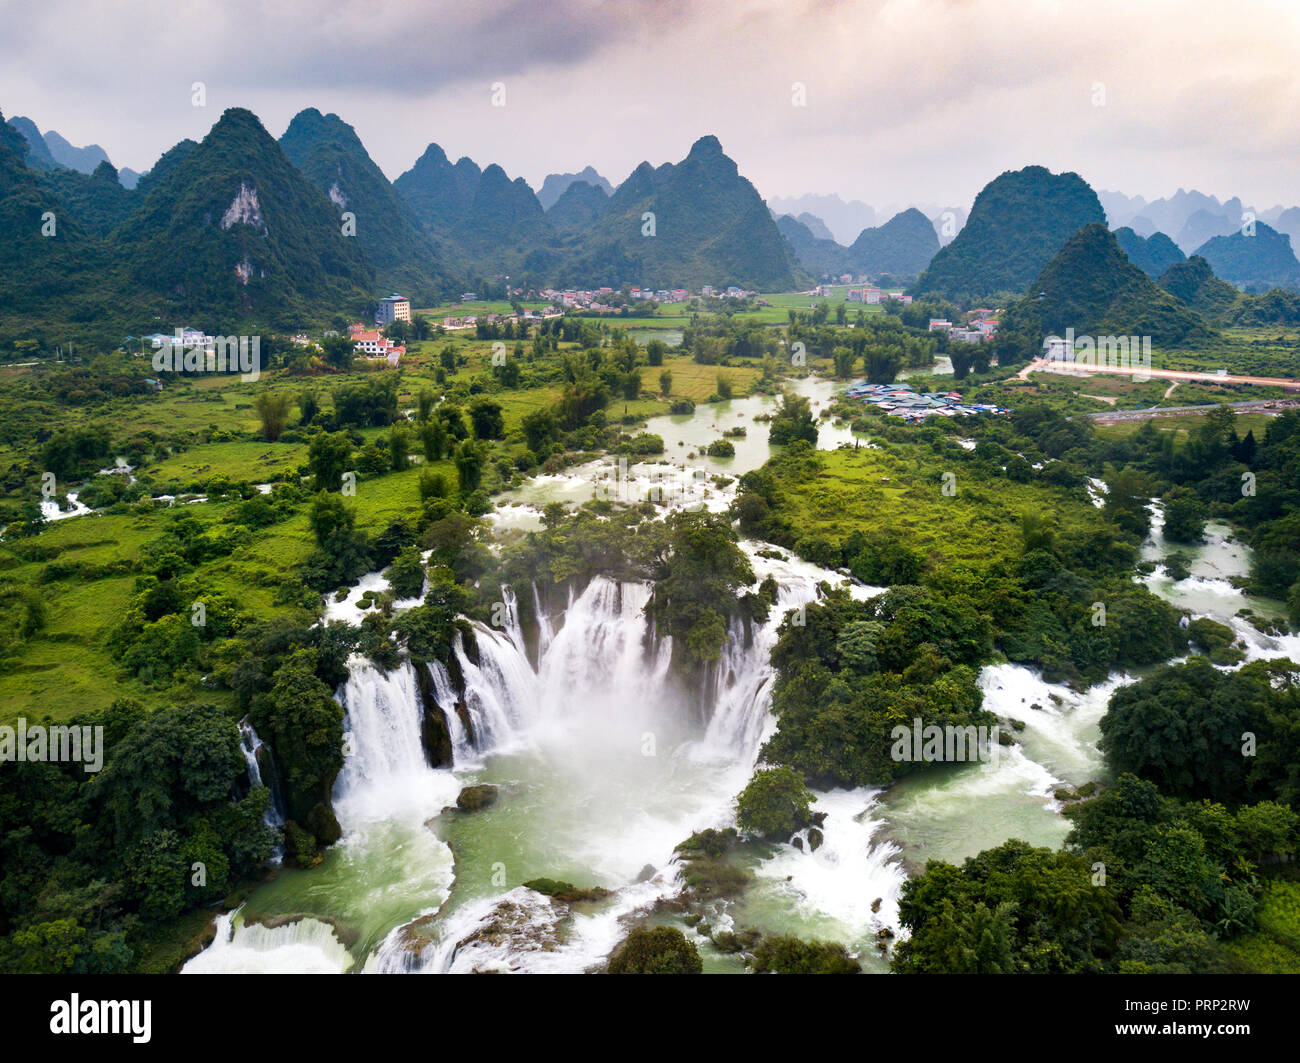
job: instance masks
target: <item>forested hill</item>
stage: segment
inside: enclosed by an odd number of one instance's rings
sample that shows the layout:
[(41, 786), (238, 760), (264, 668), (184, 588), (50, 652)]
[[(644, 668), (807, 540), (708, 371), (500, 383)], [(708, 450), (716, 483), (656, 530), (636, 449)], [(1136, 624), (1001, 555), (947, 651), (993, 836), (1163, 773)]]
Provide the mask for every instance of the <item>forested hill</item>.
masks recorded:
[(1160, 277), (1158, 282), (1161, 287), (1190, 307), (1212, 319), (1220, 317), (1238, 300), (1238, 292), (1233, 286), (1216, 277), (1210, 265), (1204, 258), (1195, 255), (1190, 259), (1172, 264)]
[(1185, 256), (1174, 241), (1163, 233), (1158, 232), (1144, 238), (1129, 227), (1122, 227), (1113, 231), (1118, 244), (1132, 262), (1154, 279), (1158, 278), (1170, 267), (1185, 260)]
[(79, 302), (81, 311), (90, 315), (108, 310), (108, 300), (98, 289), (100, 273), (107, 268), (108, 256), (103, 242), (83, 226), (33, 170), (26, 165), (29, 148), (26, 139), (0, 116), (0, 294), (0, 320), (11, 315), (19, 319), (49, 306), (50, 292)]
[(463, 156), (453, 166), (441, 146), (431, 143), (412, 167), (396, 179), (393, 187), (423, 227), (426, 235), (448, 249), (459, 273), (519, 273), (529, 256), (551, 250), (555, 236), (538, 199), (522, 177), (512, 180), (496, 163), (481, 169), (473, 160)]
[(845, 272), (872, 277), (889, 275), (906, 278), (914, 277), (924, 270), (939, 249), (939, 242), (931, 222), (918, 209), (910, 208), (894, 216), (883, 226), (864, 228), (851, 246), (845, 247), (826, 237), (815, 235), (807, 221), (781, 214), (776, 220), (779, 229), (789, 242), (799, 263), (815, 277)]
[(419, 305), (433, 305), (437, 292), (448, 290), (452, 281), (435, 241), (422, 230), (414, 214), (369, 155), (352, 127), (335, 114), (323, 115), (313, 107), (298, 113), (278, 142), (287, 157), (311, 183), (334, 203), (340, 214), (352, 214), (356, 238), (369, 261), (381, 288), (404, 291)]
[(698, 139), (682, 162), (654, 168), (644, 161), (613, 194), (604, 210), (566, 245), (560, 277), (566, 283), (618, 285), (625, 282), (664, 286), (736, 285), (770, 292), (794, 288), (798, 269), (789, 246), (753, 185), (743, 177), (714, 136)]
[(998, 340), (999, 359), (1022, 360), (1037, 354), (1046, 335), (1064, 336), (1068, 328), (1078, 335), (1150, 336), (1153, 343), (1199, 343), (1214, 335), (1200, 316), (1160, 287), (1128, 259), (1104, 223), (1088, 224), (1069, 239), (1028, 288), (1025, 296), (1006, 310)]
[(1105, 223), (1105, 214), (1093, 189), (1075, 173), (1053, 174), (1041, 166), (1030, 166), (1018, 171), (1008, 171), (993, 180), (978, 194), (966, 223), (956, 238), (936, 255), (913, 289), (915, 294), (934, 294), (956, 301), (1024, 290), (1073, 234), (1089, 223)]
[(929, 219), (916, 208), (910, 208), (892, 217), (884, 226), (864, 229), (848, 250), (847, 260), (855, 272), (873, 276), (888, 274), (905, 277), (915, 276), (926, 268), (940, 249), (938, 238)]
[(115, 245), (129, 258), (128, 279), (150, 305), (169, 320), (203, 315), (216, 329), (224, 322), (259, 322), (286, 329), (366, 301), (374, 286), (374, 275), (357, 240), (344, 235), (335, 206), (298, 171), (251, 111), (230, 108), (202, 141), (148, 188), (144, 201), (115, 234)]

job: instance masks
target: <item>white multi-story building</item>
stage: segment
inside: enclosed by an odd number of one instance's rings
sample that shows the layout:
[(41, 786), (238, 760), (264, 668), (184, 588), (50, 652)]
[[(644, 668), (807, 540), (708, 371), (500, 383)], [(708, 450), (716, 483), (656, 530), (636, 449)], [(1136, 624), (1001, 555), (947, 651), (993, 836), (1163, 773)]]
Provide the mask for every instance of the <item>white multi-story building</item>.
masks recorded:
[(375, 319), (377, 325), (382, 328), (398, 320), (404, 321), (409, 323), (411, 319), (411, 310), (409, 300), (397, 294), (393, 294), (380, 300)]

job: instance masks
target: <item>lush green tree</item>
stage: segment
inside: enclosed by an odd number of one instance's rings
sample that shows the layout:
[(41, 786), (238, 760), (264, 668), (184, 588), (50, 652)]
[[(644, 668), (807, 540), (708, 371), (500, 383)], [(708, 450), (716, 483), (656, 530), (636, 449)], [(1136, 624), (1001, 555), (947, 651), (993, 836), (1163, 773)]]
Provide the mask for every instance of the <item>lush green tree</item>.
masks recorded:
[(553, 411), (544, 407), (526, 414), (522, 419), (521, 426), (529, 450), (538, 455), (546, 453), (559, 434), (559, 426)]
[(296, 400), (300, 415), (299, 424), (304, 426), (310, 424), (320, 411), (320, 405), (318, 393), (314, 388), (304, 388), (299, 392)]
[(1093, 885), (1093, 869), (1081, 855), (1032, 847), (1021, 841), (1012, 840), (967, 860), (962, 867), (930, 860), (923, 874), (905, 883), (899, 909), (901, 923), (910, 930), (910, 937), (896, 947), (891, 967), (901, 973), (1081, 973), (1106, 971), (1119, 944), (1121, 910), (1112, 892)]
[(320, 344), (325, 362), (336, 370), (346, 373), (351, 369), (355, 355), (355, 343), (350, 335), (334, 335), (324, 337)]
[(399, 598), (410, 598), (420, 593), (424, 583), (424, 569), (420, 548), (411, 546), (399, 553), (386, 572), (386, 577), (390, 586)]
[(318, 659), (316, 649), (301, 648), (292, 652), (277, 669), (270, 691), (254, 700), (252, 714), (255, 724), (275, 750), (283, 770), (281, 779), (291, 815), (302, 824), (319, 804), (328, 807), (330, 787), (343, 764), (343, 708), (316, 674)]
[(477, 396), (471, 404), (469, 410), (474, 436), (480, 440), (501, 439), (504, 435), (504, 424), (501, 404), (483, 396)]
[(276, 442), (287, 426), (290, 412), (293, 405), (293, 399), (287, 392), (281, 391), (276, 392), (262, 391), (255, 398), (254, 407), (259, 419), (263, 436), (270, 442)]
[(314, 491), (338, 491), (342, 485), (343, 475), (347, 470), (352, 454), (352, 442), (346, 433), (325, 433), (321, 432), (312, 437), (308, 452), (308, 463), (314, 478)]
[(728, 518), (707, 513), (678, 511), (669, 516), (662, 526), (664, 538), (659, 542), (653, 566), (654, 588), (646, 610), (665, 633), (680, 641), (687, 661), (696, 665), (718, 659), (727, 636), (727, 616), (739, 613), (737, 590), (754, 582), (753, 570), (744, 554), (739, 548)]
[(702, 961), (694, 945), (675, 927), (635, 927), (619, 948), (610, 956), (607, 969), (609, 974), (700, 974), (703, 968)]
[(1280, 749), (1287, 748), (1287, 734), (1300, 723), (1300, 695), (1294, 682), (1295, 668), (1290, 662), (1260, 661), (1232, 673), (1221, 672), (1199, 655), (1180, 665), (1164, 666), (1136, 683), (1117, 689), (1101, 722), (1102, 748), (1115, 771), (1132, 773), (1155, 783), (1163, 792), (1176, 796), (1229, 800), (1292, 794), (1296, 772), (1275, 760), (1274, 735)]
[(481, 484), (483, 472), (487, 459), (487, 450), (482, 444), (474, 440), (464, 440), (456, 446), (453, 457), (458, 476), (459, 488), (463, 496), (477, 489)]
[(803, 440), (815, 447), (818, 433), (816, 424), (811, 413), (809, 399), (787, 392), (783, 395), (781, 404), (774, 413), (770, 427), (769, 442), (774, 445), (783, 446), (798, 440)]
[(757, 770), (737, 799), (737, 823), (742, 830), (772, 841), (787, 841), (792, 835), (812, 823), (810, 808), (814, 796), (798, 773), (785, 766)]
[(1165, 524), (1163, 531), (1166, 541), (1180, 543), (1196, 543), (1202, 541), (1207, 514), (1207, 508), (1196, 491), (1188, 487), (1175, 486), (1163, 495)]

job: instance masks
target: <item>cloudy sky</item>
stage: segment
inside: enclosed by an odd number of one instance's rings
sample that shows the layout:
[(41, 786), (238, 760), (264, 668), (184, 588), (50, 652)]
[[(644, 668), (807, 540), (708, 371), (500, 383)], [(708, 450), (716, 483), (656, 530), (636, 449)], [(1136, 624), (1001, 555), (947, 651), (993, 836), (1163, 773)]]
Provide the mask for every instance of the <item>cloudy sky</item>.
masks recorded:
[[(0, 111), (26, 116), (80, 145), (97, 141), (117, 165), (143, 170), (181, 137), (200, 138), (227, 106), (248, 106), (277, 137), (295, 112), (311, 105), (343, 116), (392, 179), (409, 167), (430, 141), (538, 184), (548, 172), (577, 170), (590, 163), (617, 184), (639, 161), (677, 161), (700, 135), (713, 133), (765, 197), (831, 192), (875, 204), (966, 204), (998, 172), (1032, 163), (1079, 172), (1095, 187), (1155, 198), (1185, 186), (1261, 208), (1300, 202), (1300, 5), (1293, 0), (880, 0), (736, 0), (708, 5), (675, 0), (496, 0), (401, 2), (370, 0), (138, 0), (134, 3), (0, 0)], [(206, 87), (206, 106), (191, 103), (196, 80)], [(494, 85), (504, 86), (504, 106), (494, 106)]]

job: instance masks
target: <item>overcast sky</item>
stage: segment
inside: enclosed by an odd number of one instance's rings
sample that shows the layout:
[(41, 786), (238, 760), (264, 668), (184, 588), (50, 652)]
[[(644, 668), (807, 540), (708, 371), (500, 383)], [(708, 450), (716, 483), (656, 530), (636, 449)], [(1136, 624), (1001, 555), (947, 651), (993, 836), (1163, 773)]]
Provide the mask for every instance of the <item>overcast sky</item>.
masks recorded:
[[(1300, 2), (1285, 0), (740, 0), (705, 5), (671, 0), (487, 0), (409, 3), (368, 0), (138, 0), (134, 4), (0, 0), (0, 110), (57, 130), (76, 145), (98, 142), (117, 165), (143, 170), (182, 137), (201, 138), (226, 106), (248, 106), (278, 138), (295, 112), (311, 105), (349, 121), (390, 179), (407, 169), (430, 141), (539, 185), (545, 174), (593, 165), (616, 184), (641, 161), (678, 161), (701, 134), (713, 133), (765, 197), (832, 192), (874, 204), (967, 204), (992, 176), (1032, 163), (1078, 172), (1095, 187), (1155, 198), (1184, 186), (1261, 208), (1300, 202)], [(206, 107), (191, 105), (194, 81), (206, 83)], [(504, 84), (505, 106), (493, 106), (493, 83)], [(795, 106), (796, 82), (805, 86), (806, 106)]]

